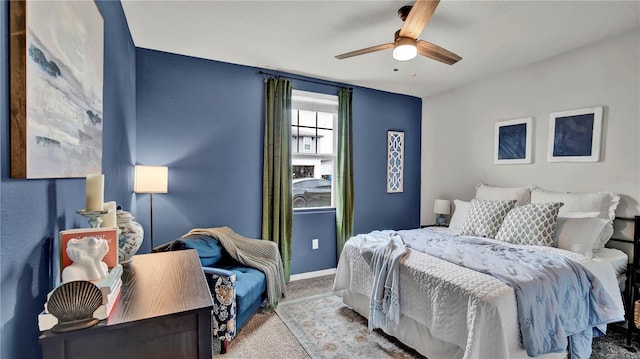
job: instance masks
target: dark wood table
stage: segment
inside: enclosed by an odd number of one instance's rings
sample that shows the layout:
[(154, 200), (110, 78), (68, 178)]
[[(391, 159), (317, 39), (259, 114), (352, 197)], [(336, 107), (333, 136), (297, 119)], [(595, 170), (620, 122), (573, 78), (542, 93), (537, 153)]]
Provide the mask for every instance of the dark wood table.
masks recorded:
[(119, 298), (109, 318), (90, 328), (63, 333), (44, 332), (39, 339), (43, 349), (43, 358), (89, 358), (93, 359), (104, 358), (212, 358), (212, 312), (213, 302), (197, 254), (195, 250), (179, 251), (136, 255), (130, 264), (124, 267), (123, 284)]

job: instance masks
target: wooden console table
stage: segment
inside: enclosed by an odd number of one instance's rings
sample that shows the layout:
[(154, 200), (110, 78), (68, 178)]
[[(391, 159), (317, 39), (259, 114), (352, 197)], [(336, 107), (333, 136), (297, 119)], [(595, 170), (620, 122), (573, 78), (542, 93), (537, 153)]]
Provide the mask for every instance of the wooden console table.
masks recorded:
[(180, 251), (136, 255), (130, 264), (124, 267), (123, 284), (119, 298), (109, 318), (90, 328), (63, 333), (44, 332), (39, 339), (43, 349), (43, 358), (69, 359), (74, 358), (200, 358), (212, 358), (212, 298), (197, 255), (195, 250)]

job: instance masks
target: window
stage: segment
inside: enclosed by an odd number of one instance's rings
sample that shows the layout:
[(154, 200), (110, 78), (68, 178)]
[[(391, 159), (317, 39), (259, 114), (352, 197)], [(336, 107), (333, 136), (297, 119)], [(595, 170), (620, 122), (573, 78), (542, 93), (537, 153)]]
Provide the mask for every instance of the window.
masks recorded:
[(298, 208), (321, 207), (332, 207), (334, 200), (335, 184), (334, 179), (336, 150), (338, 101), (337, 96), (294, 90), (292, 96), (292, 129), (291, 145), (293, 173), (293, 181), (292, 185), (294, 209)]

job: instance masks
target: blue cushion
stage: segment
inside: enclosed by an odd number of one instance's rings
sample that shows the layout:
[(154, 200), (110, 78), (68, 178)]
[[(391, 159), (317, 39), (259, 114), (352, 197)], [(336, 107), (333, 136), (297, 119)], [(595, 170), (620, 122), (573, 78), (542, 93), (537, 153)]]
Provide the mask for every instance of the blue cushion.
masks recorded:
[(172, 250), (195, 249), (198, 253), (202, 266), (212, 266), (223, 258), (223, 249), (218, 240), (217, 240), (205, 235), (191, 235), (174, 241)]
[(250, 308), (253, 303), (266, 291), (266, 278), (263, 272), (254, 268), (238, 266), (225, 266), (221, 268), (233, 271), (236, 275), (236, 313), (243, 313)]

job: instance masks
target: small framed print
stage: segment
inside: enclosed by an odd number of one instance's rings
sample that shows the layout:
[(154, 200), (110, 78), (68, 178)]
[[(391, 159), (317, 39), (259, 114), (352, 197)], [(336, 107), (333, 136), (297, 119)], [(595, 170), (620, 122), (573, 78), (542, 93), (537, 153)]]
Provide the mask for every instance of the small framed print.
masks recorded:
[(388, 131), (388, 141), (387, 148), (388, 152), (387, 167), (387, 193), (399, 193), (403, 192), (403, 175), (404, 153), (404, 132), (398, 131)]
[(512, 120), (497, 122), (495, 126), (494, 159), (494, 164), (527, 164), (531, 163), (532, 125), (532, 117)]
[(602, 121), (603, 107), (596, 107), (582, 109), (551, 113), (549, 124), (548, 162), (598, 162), (600, 159), (600, 146), (602, 127)]

